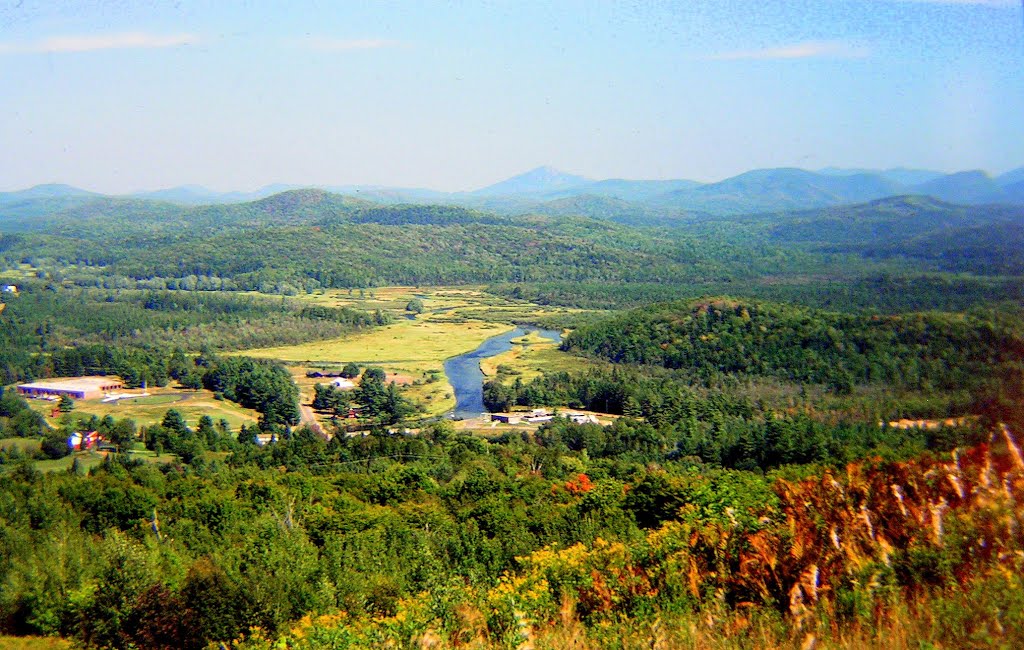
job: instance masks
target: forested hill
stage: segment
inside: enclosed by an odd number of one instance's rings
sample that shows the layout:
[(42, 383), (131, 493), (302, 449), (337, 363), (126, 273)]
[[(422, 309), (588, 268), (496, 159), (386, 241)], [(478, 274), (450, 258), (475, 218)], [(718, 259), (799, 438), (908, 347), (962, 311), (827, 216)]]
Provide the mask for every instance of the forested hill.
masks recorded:
[(739, 217), (714, 217), (674, 212), (631, 212), (627, 203), (603, 201), (608, 210), (604, 219), (573, 216), (571, 202), (558, 215), (502, 215), (450, 205), (381, 205), (320, 190), (291, 190), (248, 203), (191, 207), (144, 200), (84, 196), (85, 203), (42, 216), (0, 217), (0, 264), (11, 266), (26, 262), (79, 284), (112, 277), (158, 289), (192, 276), (212, 278), (214, 286), (282, 293), (320, 288), (407, 284), (588, 282), (613, 285), (718, 286), (735, 282), (750, 290), (752, 280), (809, 277), (846, 282), (878, 273), (905, 275), (948, 271), (997, 276), (1024, 274), (1024, 208), (1008, 206), (958, 206), (920, 197), (900, 197), (844, 208)]
[(301, 290), (325, 287), (362, 287), (383, 284), (444, 284), (474, 282), (516, 282), (548, 280), (630, 282), (689, 282), (700, 278), (747, 277), (754, 265), (766, 272), (795, 257), (767, 247), (758, 247), (756, 264), (751, 265), (751, 244), (708, 240), (684, 233), (633, 228), (609, 222), (575, 217), (503, 216), (452, 206), (397, 205), (382, 206), (315, 190), (295, 190), (245, 204), (163, 209), (153, 212), (142, 208), (145, 202), (127, 204), (124, 213), (67, 211), (52, 216), (44, 232), (0, 233), (0, 252), (8, 265), (28, 261), (36, 267), (61, 270), (61, 278), (87, 283), (90, 276), (120, 277), (130, 281), (177, 280), (191, 276), (232, 280), (216, 286), (278, 292), (284, 287)]
[(977, 313), (964, 315), (929, 313), (884, 317), (841, 314), (780, 304), (718, 299), (678, 303), (667, 303), (628, 312), (578, 329), (564, 340), (563, 349), (602, 357), (617, 363), (651, 364), (672, 368), (685, 368), (776, 377), (787, 380), (827, 384), (838, 392), (847, 392), (856, 384), (883, 383), (898, 387), (958, 389), (978, 386), (1000, 366), (1024, 358), (1024, 334), (1019, 327), (1019, 311)]
[(958, 205), (923, 196), (900, 196), (849, 206), (792, 212), (776, 216), (771, 231), (773, 237), (778, 241), (841, 245), (888, 245), (898, 240), (996, 223), (1011, 223), (1024, 226), (1024, 206), (997, 205), (979, 206)]
[(1024, 274), (1024, 206), (997, 205), (979, 206), (958, 205), (923, 196), (903, 196), (889, 198), (858, 205), (789, 213), (775, 217), (763, 217), (760, 222), (767, 226), (771, 241), (786, 246), (793, 245), (823, 252), (842, 252), (877, 258), (908, 257), (934, 264), (946, 271), (965, 271), (983, 274)]

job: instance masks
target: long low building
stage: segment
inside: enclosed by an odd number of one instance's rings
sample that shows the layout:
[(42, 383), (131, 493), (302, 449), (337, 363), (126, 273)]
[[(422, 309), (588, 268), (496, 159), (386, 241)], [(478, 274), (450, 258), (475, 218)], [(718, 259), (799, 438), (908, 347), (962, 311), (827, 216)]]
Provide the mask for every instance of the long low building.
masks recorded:
[(18, 394), (28, 397), (58, 397), (65, 395), (75, 399), (97, 399), (103, 397), (107, 392), (124, 389), (124, 384), (120, 378), (111, 376), (89, 376), (89, 377), (55, 378), (17, 385)]

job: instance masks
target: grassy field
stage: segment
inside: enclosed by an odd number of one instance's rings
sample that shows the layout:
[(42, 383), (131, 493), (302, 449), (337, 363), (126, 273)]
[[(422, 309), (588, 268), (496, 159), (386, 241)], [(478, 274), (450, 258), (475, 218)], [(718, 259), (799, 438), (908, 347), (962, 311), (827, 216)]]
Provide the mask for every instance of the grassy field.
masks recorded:
[(14, 268), (10, 268), (0, 271), (0, 279), (9, 280), (14, 280), (27, 279), (35, 277), (37, 270), (29, 264), (23, 263)]
[(579, 357), (560, 351), (557, 343), (540, 336), (537, 332), (532, 332), (527, 335), (513, 340), (514, 347), (508, 351), (482, 361), (480, 365), (485, 376), (492, 377), (497, 375), (498, 366), (504, 366), (518, 373), (511, 376), (520, 378), (525, 382), (535, 378), (546, 372), (576, 371), (584, 369), (608, 366), (607, 362)]
[(35, 460), (34, 467), (38, 470), (45, 473), (69, 471), (77, 458), (79, 462), (79, 465), (85, 472), (103, 463), (106, 457), (106, 453), (88, 451), (84, 452), (77, 452), (63, 458), (54, 460)]
[[(108, 414), (117, 419), (132, 418), (140, 427), (161, 422), (168, 409), (173, 408), (179, 411), (190, 426), (196, 426), (201, 416), (208, 415), (216, 422), (223, 418), (228, 421), (230, 427), (235, 430), (243, 424), (254, 424), (259, 416), (255, 411), (226, 400), (215, 400), (212, 392), (205, 390), (192, 391), (169, 387), (148, 389), (150, 396), (107, 402), (99, 400), (76, 400), (73, 414), (95, 415), (101, 418)], [(56, 403), (43, 400), (28, 400), (29, 405), (35, 410), (43, 414), (51, 425), (57, 426), (61, 416), (49, 417)]]
[[(306, 378), (305, 373), (312, 370), (338, 370), (345, 363), (354, 362), (362, 366), (379, 366), (390, 376), (395, 372), (413, 382), (402, 388), (404, 396), (423, 407), (431, 415), (444, 413), (455, 406), (450, 385), (443, 378), (443, 361), (449, 357), (473, 350), (486, 339), (509, 330), (509, 325), (479, 323), (448, 323), (417, 319), (406, 320), (345, 339), (315, 342), (292, 346), (245, 351), (244, 355), (277, 359), (290, 364), (305, 404), (312, 400), (314, 384), (330, 380)], [(432, 377), (441, 378), (431, 382)]]
[[(460, 310), (468, 308), (478, 309), (494, 300), (474, 289), (441, 289), (419, 290), (407, 287), (374, 288), (372, 297), (367, 290), (362, 298), (355, 292), (330, 291), (301, 298), (330, 306), (347, 306), (360, 309), (385, 309), (396, 318), (393, 324), (343, 338), (281, 347), (248, 350), (240, 353), (249, 356), (277, 359), (290, 365), (305, 403), (312, 401), (313, 384), (329, 380), (306, 378), (306, 372), (314, 370), (338, 370), (345, 363), (354, 362), (362, 366), (379, 366), (390, 375), (396, 372), (411, 382), (402, 388), (404, 396), (423, 407), (429, 415), (441, 414), (453, 408), (455, 404), (450, 385), (444, 380), (443, 363), (445, 359), (473, 350), (489, 337), (511, 330), (510, 324), (459, 319)], [(411, 319), (404, 308), (415, 297), (424, 303), (424, 312)]]
[(238, 353), (246, 356), (272, 358), (287, 362), (302, 363), (311, 367), (326, 368), (350, 362), (366, 365), (395, 366), (424, 369), (428, 366), (439, 366), (444, 359), (472, 350), (487, 338), (512, 329), (507, 325), (475, 322), (467, 323), (436, 322), (429, 319), (401, 320), (393, 324), (339, 339), (311, 342), (298, 345), (250, 350)]
[[(511, 330), (513, 322), (527, 321), (571, 311), (512, 301), (487, 294), (476, 287), (439, 288), (387, 287), (361, 291), (329, 290), (289, 298), (334, 307), (348, 307), (365, 310), (383, 309), (395, 318), (394, 324), (342, 338), (287, 346), (242, 351), (237, 354), (280, 360), (289, 365), (300, 389), (304, 403), (312, 401), (314, 383), (328, 380), (306, 378), (306, 373), (313, 370), (338, 370), (344, 363), (353, 362), (363, 366), (379, 366), (387, 372), (405, 376), (412, 382), (402, 388), (403, 394), (431, 415), (441, 414), (455, 407), (453, 392), (443, 374), (444, 359), (473, 350), (488, 338)], [(553, 369), (568, 368), (572, 364), (548, 341), (546, 356), (536, 356), (531, 340), (530, 354), (521, 365), (534, 368), (531, 376), (538, 374), (537, 368), (550, 364)], [(406, 306), (414, 297), (423, 303), (423, 313), (416, 315), (406, 312)]]
[(31, 452), (38, 451), (41, 447), (41, 438), (7, 438), (5, 439), (0, 439), (0, 449), (6, 450), (10, 450), (15, 448), (19, 449), (23, 452)]

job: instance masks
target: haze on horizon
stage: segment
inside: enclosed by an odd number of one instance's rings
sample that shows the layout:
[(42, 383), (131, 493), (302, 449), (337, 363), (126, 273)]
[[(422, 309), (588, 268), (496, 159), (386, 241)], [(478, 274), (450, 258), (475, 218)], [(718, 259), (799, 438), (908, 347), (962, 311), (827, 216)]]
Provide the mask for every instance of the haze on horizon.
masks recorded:
[(979, 168), (997, 174), (1020, 165), (1024, 130), (1024, 25), (1020, 0), (866, 0), (745, 2), (722, 0), (694, 5), (677, 2), (510, 4), (474, 5), (379, 3), (365, 9), (312, 3), (248, 6), (232, 3), (50, 3), (0, 3), (0, 108), (0, 191), (57, 181), (100, 192), (121, 193), (195, 183), (219, 190), (247, 190), (273, 183), (316, 185), (370, 184), (452, 190), (476, 189), (543, 164), (592, 178), (684, 178), (712, 182), (756, 167), (912, 167), (951, 171)]

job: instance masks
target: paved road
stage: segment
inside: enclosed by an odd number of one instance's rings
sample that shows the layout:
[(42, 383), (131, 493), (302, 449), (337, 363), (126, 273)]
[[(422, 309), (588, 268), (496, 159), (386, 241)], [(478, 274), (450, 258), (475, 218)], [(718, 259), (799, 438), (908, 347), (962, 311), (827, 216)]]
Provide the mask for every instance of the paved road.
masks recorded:
[(300, 426), (303, 425), (307, 426), (312, 430), (320, 435), (324, 435), (323, 430), (316, 418), (312, 407), (303, 403), (300, 396), (298, 407), (300, 414)]

